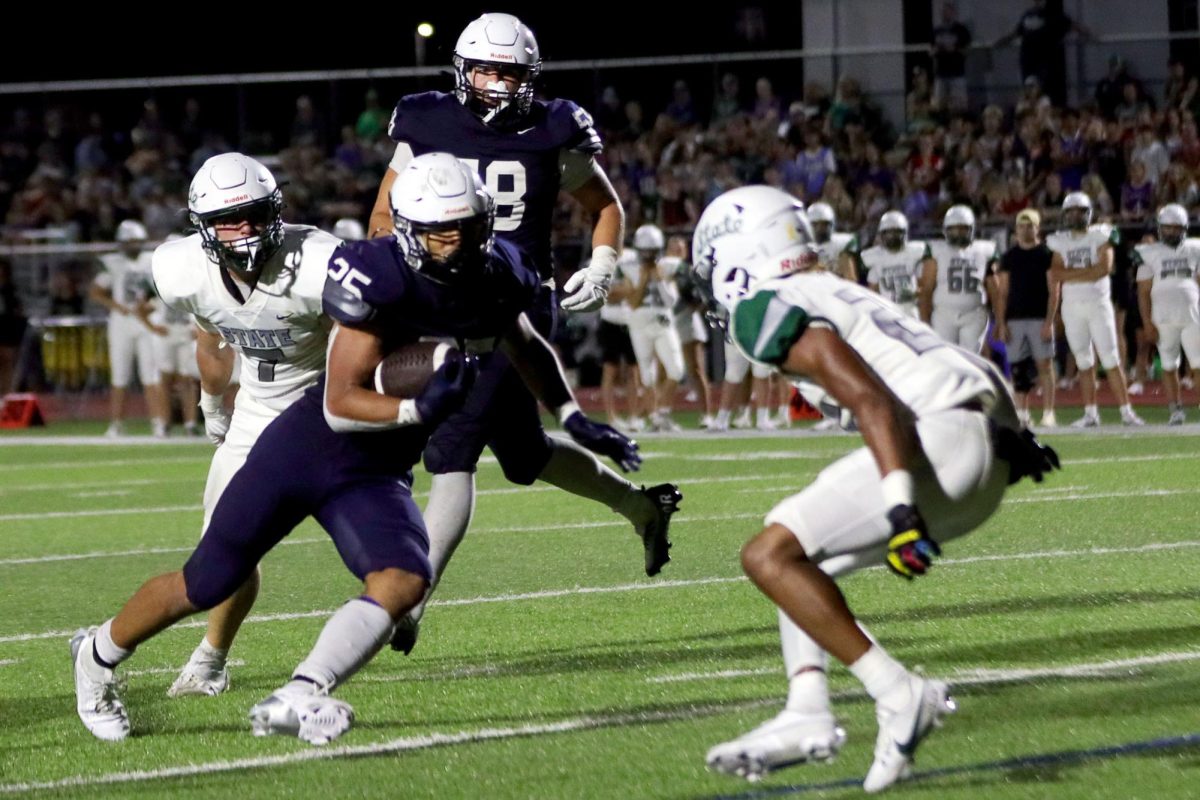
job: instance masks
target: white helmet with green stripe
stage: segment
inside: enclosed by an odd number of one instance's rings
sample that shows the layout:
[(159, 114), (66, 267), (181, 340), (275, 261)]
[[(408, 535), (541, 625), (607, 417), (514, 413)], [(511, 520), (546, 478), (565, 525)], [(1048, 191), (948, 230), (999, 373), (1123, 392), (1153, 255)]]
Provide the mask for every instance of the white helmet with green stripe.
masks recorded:
[(726, 309), (730, 309), (758, 281), (812, 268), (817, 264), (818, 257), (810, 224), (802, 203), (784, 191), (766, 186), (747, 186), (731, 190), (719, 196), (704, 211), (697, 225), (693, 239), (694, 268), (701, 280), (711, 280), (713, 295)]

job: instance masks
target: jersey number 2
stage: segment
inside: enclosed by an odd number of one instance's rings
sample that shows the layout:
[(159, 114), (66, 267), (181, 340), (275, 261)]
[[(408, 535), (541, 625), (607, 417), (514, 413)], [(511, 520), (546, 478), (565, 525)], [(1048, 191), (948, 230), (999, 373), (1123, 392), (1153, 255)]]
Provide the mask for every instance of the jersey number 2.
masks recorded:
[[(489, 191), (493, 194), (498, 211), (493, 229), (499, 232), (509, 232), (517, 229), (522, 221), (525, 207), (524, 199), (527, 186), (525, 167), (518, 161), (497, 160), (490, 163), (481, 176)], [(479, 159), (462, 159), (478, 173), (479, 173)], [(511, 184), (510, 188), (501, 189), (502, 177), (508, 178), (505, 182)], [(509, 209), (507, 216), (501, 216), (499, 211), (503, 206)]]

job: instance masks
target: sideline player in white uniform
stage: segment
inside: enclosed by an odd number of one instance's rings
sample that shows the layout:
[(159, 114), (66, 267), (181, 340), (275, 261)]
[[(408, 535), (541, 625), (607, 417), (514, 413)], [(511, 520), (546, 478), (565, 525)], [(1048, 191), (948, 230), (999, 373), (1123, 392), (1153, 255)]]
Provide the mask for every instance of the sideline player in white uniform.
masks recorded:
[[(622, 266), (633, 287), (626, 301), (631, 309), (629, 317), (629, 333), (646, 395), (646, 410), (652, 431), (678, 432), (682, 429), (671, 417), (679, 383), (685, 377), (685, 366), (680, 338), (674, 323), (673, 310), (679, 298), (672, 269), (660, 261), (665, 249), (665, 237), (658, 227), (648, 224), (639, 227), (634, 233), (633, 246), (638, 258)], [(661, 362), (665, 376), (661, 382), (657, 380), (658, 366)]]
[(147, 239), (146, 228), (137, 220), (125, 220), (117, 227), (116, 238), (121, 250), (98, 257), (103, 270), (95, 277), (89, 297), (109, 310), (107, 329), (111, 381), (110, 410), (111, 421), (105, 435), (113, 438), (123, 433), (126, 393), (135, 368), (144, 390), (154, 436), (162, 438), (166, 435), (166, 404), (153, 351), (154, 336), (140, 312), (140, 307), (153, 297), (150, 253), (141, 251)]
[(861, 630), (833, 579), (855, 569), (884, 564), (908, 579), (926, 572), (942, 543), (971, 531), (994, 513), (1009, 482), (1029, 474), (1038, 479), (1058, 463), (1056, 456), (1019, 427), (1012, 398), (1001, 376), (984, 359), (942, 341), (928, 328), (873, 292), (818, 270), (807, 219), (793, 197), (770, 187), (752, 186), (726, 192), (706, 209), (697, 227), (694, 252), (707, 255), (697, 268), (710, 271), (715, 293), (731, 311), (731, 331), (737, 346), (756, 362), (817, 383), (856, 419), (866, 446), (829, 465), (809, 487), (779, 503), (766, 517), (764, 530), (742, 548), (742, 564), (750, 579), (780, 608), (784, 658), (791, 684), (786, 709), (776, 718), (740, 738), (711, 748), (707, 762), (712, 769), (753, 779), (780, 765), (833, 757), (846, 738), (831, 711), (825, 673), (828, 652), (848, 666), (874, 700), (879, 733), (864, 789), (877, 792), (905, 776), (917, 745), (954, 706), (945, 683), (910, 673)]
[(821, 263), (829, 270), (850, 281), (858, 282), (858, 240), (855, 234), (835, 231), (836, 219), (835, 212), (828, 203), (818, 202), (811, 205), (808, 210), (808, 215), (815, 237), (815, 244)]
[[(210, 468), (204, 494), (205, 530), (218, 499), (264, 429), (318, 378), (324, 368), (330, 322), (322, 313), (322, 295), (331, 256), (340, 240), (313, 227), (281, 222), (282, 195), (273, 176), (261, 163), (240, 153), (225, 153), (208, 159), (193, 178), (189, 195), (189, 211), (199, 233), (160, 246), (153, 255), (153, 276), (160, 297), (169, 308), (190, 314), (196, 322), (196, 355), (201, 381), (201, 406), (207, 435), (218, 447)], [(228, 688), (227, 654), (235, 635), (258, 594), (258, 572), (230, 598), (210, 612), (207, 633), (168, 692), (170, 696), (218, 694)], [(223, 409), (223, 397), (230, 384), (235, 351), (241, 355), (240, 384), (232, 417)]]
[(1113, 247), (1119, 240), (1119, 230), (1108, 224), (1091, 225), (1092, 201), (1084, 192), (1071, 192), (1063, 199), (1062, 219), (1065, 230), (1051, 234), (1045, 241), (1054, 254), (1051, 265), (1051, 280), (1061, 285), (1061, 314), (1068, 344), (1076, 360), (1085, 410), (1084, 416), (1071, 425), (1075, 427), (1092, 427), (1100, 425), (1093, 347), (1105, 369), (1111, 391), (1119, 403), (1122, 422), (1127, 426), (1144, 424), (1130, 406), (1124, 369), (1120, 359), (1114, 313), (1110, 289), (1110, 276), (1113, 270)]
[(944, 241), (932, 241), (928, 244), (931, 258), (924, 262), (920, 282), (920, 317), (946, 341), (977, 353), (981, 352), (988, 323), (987, 280), (993, 266), (998, 259), (995, 242), (974, 238), (975, 214), (966, 205), (956, 205), (947, 210), (943, 222)]
[(898, 211), (888, 211), (881, 216), (878, 227), (879, 244), (865, 250), (861, 254), (861, 260), (867, 272), (866, 278), (868, 287), (897, 305), (910, 316), (918, 318), (917, 297), (918, 282), (927, 261), (932, 258), (928, 243), (908, 240), (909, 226), (906, 216)]
[(1181, 397), (1179, 370), (1181, 349), (1186, 353), (1193, 370), (1200, 364), (1200, 239), (1186, 239), (1188, 216), (1185, 208), (1178, 204), (1169, 204), (1162, 207), (1157, 214), (1158, 242), (1137, 245), (1134, 250), (1133, 262), (1136, 267), (1139, 306), (1149, 341), (1157, 342), (1163, 373), (1163, 380), (1170, 406), (1169, 425), (1182, 425), (1186, 419)]
[(686, 373), (701, 405), (702, 413), (700, 428), (709, 428), (714, 422), (713, 395), (707, 372), (707, 349), (709, 338), (709, 330), (703, 312), (704, 304), (703, 299), (696, 290), (689, 259), (690, 241), (683, 236), (671, 236), (667, 242), (666, 256), (659, 260), (663, 268), (672, 271), (680, 298), (674, 310), (674, 322), (681, 343)]
[[(189, 314), (166, 306), (160, 298), (156, 296), (150, 302), (150, 310), (145, 320), (154, 334), (153, 348), (169, 420), (172, 394), (178, 396), (183, 417), (185, 434), (189, 436), (199, 435), (198, 417), (199, 373), (196, 357), (196, 329)], [(168, 241), (173, 241), (183, 237), (174, 234)]]
[[(630, 309), (625, 299), (633, 289), (622, 267), (636, 261), (636, 253), (626, 251), (621, 253), (605, 305), (599, 310), (599, 326), (597, 331), (602, 363), (601, 394), (609, 425), (640, 433), (646, 429), (646, 423), (642, 416), (642, 386), (629, 332)], [(616, 396), (619, 388), (625, 394), (627, 418), (623, 418), (617, 413)], [(581, 264), (581, 270), (587, 267)]]

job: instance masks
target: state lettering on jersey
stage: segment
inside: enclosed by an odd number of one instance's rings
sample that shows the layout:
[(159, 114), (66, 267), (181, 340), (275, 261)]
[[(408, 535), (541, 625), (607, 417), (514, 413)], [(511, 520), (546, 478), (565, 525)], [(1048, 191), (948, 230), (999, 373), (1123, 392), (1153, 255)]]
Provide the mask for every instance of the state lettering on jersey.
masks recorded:
[(1068, 268), (1086, 268), (1092, 266), (1092, 249), (1089, 245), (1088, 247), (1071, 248), (1067, 252), (1065, 261)]
[(1159, 275), (1164, 278), (1190, 278), (1194, 274), (1188, 259), (1185, 257), (1180, 258), (1163, 258), (1162, 265)]
[(880, 286), (886, 293), (895, 298), (897, 302), (911, 302), (915, 297), (915, 288), (913, 276), (909, 269), (902, 266), (884, 267), (881, 271)]

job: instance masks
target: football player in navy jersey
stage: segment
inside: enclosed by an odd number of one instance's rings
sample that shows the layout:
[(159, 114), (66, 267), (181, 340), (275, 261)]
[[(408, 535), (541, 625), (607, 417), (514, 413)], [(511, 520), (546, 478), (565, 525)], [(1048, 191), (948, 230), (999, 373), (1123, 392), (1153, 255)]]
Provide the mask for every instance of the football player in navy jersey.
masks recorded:
[[(497, 201), (495, 229), (499, 238), (513, 242), (529, 254), (543, 284), (528, 317), (542, 336), (552, 341), (558, 312), (550, 251), (552, 216), (559, 190), (571, 193), (596, 219), (590, 265), (566, 282), (561, 308), (571, 312), (592, 311), (604, 305), (623, 235), (623, 209), (595, 157), (603, 149), (589, 114), (570, 100), (535, 100), (532, 91), (542, 63), (534, 34), (518, 18), (491, 12), (468, 24), (457, 41), (453, 59), (456, 83), (454, 93), (426, 92), (399, 99), (388, 129), (398, 148), (381, 185), (370, 223), (373, 236), (391, 232), (389, 189), (398, 174), (413, 157), (432, 151), (449, 151), (475, 168)], [(424, 464), (433, 477), (426, 511), (435, 584), (468, 528), (474, 505), (474, 470), (485, 445), (493, 451), (508, 480), (526, 486), (539, 479), (605, 505), (629, 519), (643, 540), (646, 573), (654, 576), (669, 559), (668, 525), (682, 495), (669, 483), (640, 490), (580, 448), (544, 436), (533, 397), (501, 357), (485, 366), (465, 407), (431, 436)], [(407, 653), (413, 648), (423, 603), (398, 627), (393, 646)]]
[[(289, 682), (250, 710), (254, 734), (289, 734), (314, 744), (325, 744), (348, 730), (354, 718), (349, 704), (329, 696), (375, 654), (391, 636), (396, 622), (423, 597), (432, 578), (425, 525), (411, 495), (412, 467), (419, 459), (430, 432), (469, 396), (479, 365), (504, 353), (577, 443), (616, 460), (624, 469), (636, 469), (640, 462), (636, 444), (606, 425), (591, 421), (578, 408), (553, 351), (525, 316), (541, 284), (516, 247), (492, 239), (493, 203), (473, 168), (448, 154), (434, 153), (413, 159), (392, 188), (396, 238), (346, 243), (333, 252), (324, 294), (324, 311), (337, 322), (331, 335), (326, 376), (267, 427), (216, 505), (207, 533), (182, 569), (145, 582), (117, 616), (72, 638), (78, 715), (99, 739), (124, 740), (131, 729), (114, 670), (143, 642), (184, 617), (220, 603), (242, 585), (262, 557), (310, 515), (330, 534), (346, 566), (363, 581), (364, 592), (335, 612)], [(424, 337), (446, 337), (458, 342), (416, 397), (399, 399), (374, 389), (385, 352)], [(480, 355), (462, 354), (468, 344)]]

